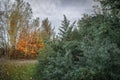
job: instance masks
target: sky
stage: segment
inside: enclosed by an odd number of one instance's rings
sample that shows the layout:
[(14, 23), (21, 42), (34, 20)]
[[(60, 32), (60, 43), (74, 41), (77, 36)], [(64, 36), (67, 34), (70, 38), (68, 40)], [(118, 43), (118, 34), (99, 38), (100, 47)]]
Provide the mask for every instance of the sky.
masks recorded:
[(92, 0), (26, 0), (24, 1), (29, 2), (32, 8), (33, 14), (34, 17), (38, 17), (40, 18), (40, 22), (41, 21), (46, 18), (47, 18), (47, 16), (50, 21), (52, 25), (52, 27), (56, 27), (54, 28), (58, 29), (60, 25), (62, 20), (63, 20), (63, 15), (66, 15), (68, 19), (72, 22), (79, 19), (83, 16), (84, 13), (88, 13), (88, 14), (92, 13), (92, 8), (93, 4), (94, 4)]

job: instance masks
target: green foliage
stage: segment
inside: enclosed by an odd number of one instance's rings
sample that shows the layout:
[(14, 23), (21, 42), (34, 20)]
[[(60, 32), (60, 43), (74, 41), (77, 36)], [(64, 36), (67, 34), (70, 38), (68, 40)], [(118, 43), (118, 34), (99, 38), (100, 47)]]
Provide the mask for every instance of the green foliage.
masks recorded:
[[(46, 73), (44, 71), (46, 66), (47, 68), (47, 65), (46, 65), (48, 62), (48, 57), (56, 55), (55, 54), (55, 53), (53, 49), (49, 46), (46, 46), (44, 49), (40, 50), (39, 57), (38, 61), (39, 59), (39, 64), (41, 65), (37, 65), (37, 68), (35, 76), (34, 74), (35, 78), (34, 76), (35, 80), (43, 80), (45, 75), (47, 75), (43, 73)], [(39, 76), (39, 74), (40, 74), (40, 75)]]
[(60, 32), (59, 35), (61, 36), (61, 40), (62, 40), (66, 41), (67, 39), (67, 41), (72, 39), (71, 38), (70, 36), (74, 26), (75, 22), (74, 21), (71, 25), (70, 22), (66, 17), (64, 14), (64, 20), (62, 21), (60, 29), (59, 28)]
[[(37, 68), (36, 76), (36, 80), (72, 80), (83, 79), (82, 76), (84, 74), (86, 74), (85, 78), (86, 78), (91, 75), (86, 71), (89, 71), (85, 68), (85, 63), (82, 63), (85, 61), (84, 54), (82, 52), (81, 47), (79, 42), (75, 40), (73, 41), (69, 41), (73, 39), (67, 37), (65, 37), (70, 35), (67, 33), (72, 33), (72, 29), (67, 25), (68, 22), (68, 21), (64, 15), (63, 27), (66, 27), (66, 24), (68, 29), (62, 28), (61, 33), (62, 34), (60, 40), (53, 42), (50, 43), (48, 48), (47, 46), (46, 49), (43, 51), (41, 52), (40, 50), (39, 56), (40, 54), (39, 59), (39, 64)], [(85, 72), (83, 73), (80, 71), (84, 71), (85, 69)], [(41, 56), (42, 54), (42, 58)]]
[[(76, 28), (74, 28), (75, 26), (75, 22), (71, 25), (70, 22), (64, 15), (64, 19), (62, 22), (60, 29), (59, 38), (54, 41), (49, 42), (50, 40), (49, 41), (51, 34), (51, 25), (48, 20), (48, 19), (43, 20), (42, 25), (44, 35), (41, 35), (48, 40), (44, 49), (39, 52), (39, 65), (38, 63), (36, 74), (34, 75), (35, 80), (120, 80), (120, 29), (120, 14), (119, 5), (120, 1), (116, 0), (98, 0), (102, 6), (101, 5), (102, 11), (104, 13), (98, 14), (96, 14), (93, 16), (84, 15), (82, 19), (78, 21)], [(16, 75), (12, 76), (12, 75), (9, 77), (8, 73), (3, 76), (12, 80), (13, 79), (14, 80), (13, 77), (17, 80), (19, 75), (24, 74), (20, 71), (15, 78)], [(18, 73), (11, 68), (10, 69), (12, 73), (13, 74)], [(22, 77), (23, 78), (19, 77), (21, 79), (27, 77), (22, 76)], [(30, 68), (29, 72), (32, 69)], [(1, 68), (1, 72), (3, 68)], [(5, 71), (7, 70), (3, 70), (3, 72)], [(31, 79), (29, 78), (28, 78), (26, 79)]]
[[(67, 45), (65, 43), (62, 43), (62, 45), (59, 44), (56, 44), (56, 47), (53, 48), (52, 47), (47, 48), (42, 52), (39, 53), (40, 55), (42, 55), (42, 57), (41, 56), (39, 57), (39, 65), (38, 65), (37, 74), (36, 74), (36, 80), (40, 80), (41, 79), (41, 80), (68, 80), (71, 79), (71, 78), (74, 79), (73, 75), (78, 76), (76, 79), (79, 77), (77, 74), (73, 74), (77, 72), (77, 69), (76, 68), (80, 68), (77, 66), (77, 64), (80, 64), (80, 63), (78, 63), (80, 60), (79, 60), (80, 59), (79, 56), (82, 55), (78, 53), (78, 54), (76, 54), (74, 52), (75, 49), (73, 49), (73, 47), (76, 47), (76, 51), (81, 52), (81, 50), (79, 50), (78, 46), (77, 46), (77, 42), (68, 42)], [(46, 56), (43, 56), (43, 55), (46, 55)], [(76, 68), (74, 67), (76, 65)], [(78, 58), (76, 59), (77, 56)], [(68, 49), (67, 47), (69, 47)], [(73, 71), (76, 71), (76, 72)], [(44, 54), (42, 55), (42, 54)], [(71, 45), (72, 44), (72, 45)], [(53, 46), (53, 45), (52, 45)], [(39, 77), (38, 76), (39, 76)]]
[[(109, 16), (109, 17), (105, 15), (97, 15), (88, 17), (90, 16), (85, 17), (81, 20), (79, 21), (78, 25), (81, 39), (80, 40), (83, 52), (85, 54), (86, 58), (86, 63), (88, 67), (88, 68), (92, 69), (92, 70), (95, 74), (94, 80), (107, 80), (111, 79), (112, 80), (116, 80), (120, 79), (120, 72), (118, 67), (120, 67), (120, 59), (119, 61), (120, 55), (120, 48), (118, 39), (119, 40), (120, 40), (119, 35), (120, 35), (119, 31), (120, 31), (119, 23), (120, 23), (117, 17), (113, 16), (115, 17), (113, 18)], [(118, 22), (115, 21), (118, 20)]]
[[(60, 30), (61, 34), (60, 36), (60, 40), (54, 42), (54, 40), (50, 45), (49, 43), (49, 48), (45, 49), (48, 51), (46, 52), (42, 52), (42, 54), (46, 54), (44, 58), (44, 59), (41, 60), (41, 57), (39, 57), (39, 63), (36, 75), (39, 76), (41, 75), (41, 77), (36, 77), (36, 80), (46, 80), (119, 80), (120, 78), (120, 68), (119, 70), (120, 64), (119, 65), (120, 61), (120, 34), (119, 17), (115, 17), (107, 16), (103, 14), (97, 14), (99, 15), (91, 16), (85, 15), (82, 19), (78, 21), (77, 28), (73, 30), (72, 29), (69, 29), (69, 22), (65, 16), (64, 15), (64, 20), (63, 20), (61, 29)], [(52, 54), (53, 55), (48, 55), (48, 54)], [(115, 21), (118, 20), (117, 22)], [(76, 34), (77, 32), (77, 36)]]

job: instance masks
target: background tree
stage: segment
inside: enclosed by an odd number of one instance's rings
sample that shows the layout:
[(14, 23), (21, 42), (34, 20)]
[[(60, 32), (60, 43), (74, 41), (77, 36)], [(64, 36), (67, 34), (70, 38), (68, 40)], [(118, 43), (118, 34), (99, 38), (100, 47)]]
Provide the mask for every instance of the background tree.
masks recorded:
[(45, 18), (42, 22), (41, 29), (41, 35), (43, 39), (43, 40), (48, 41), (46, 40), (50, 40), (52, 33), (52, 28), (51, 24), (48, 19), (47, 17), (46, 20)]
[(2, 50), (3, 54), (7, 54), (8, 52), (9, 42), (7, 41), (9, 41), (7, 29), (8, 29), (8, 21), (9, 15), (11, 10), (12, 4), (10, 0), (6, 0), (4, 1), (0, 1), (0, 46)]
[(16, 53), (14, 52), (16, 48), (16, 43), (19, 37), (19, 33), (20, 31), (23, 27), (27, 27), (29, 25), (29, 21), (31, 17), (32, 12), (31, 9), (30, 5), (27, 3), (23, 2), (23, 0), (16, 0), (16, 1), (13, 6), (12, 9), (12, 11), (9, 18), (9, 29), (8, 30), (10, 38), (11, 50), (10, 54), (11, 53)]

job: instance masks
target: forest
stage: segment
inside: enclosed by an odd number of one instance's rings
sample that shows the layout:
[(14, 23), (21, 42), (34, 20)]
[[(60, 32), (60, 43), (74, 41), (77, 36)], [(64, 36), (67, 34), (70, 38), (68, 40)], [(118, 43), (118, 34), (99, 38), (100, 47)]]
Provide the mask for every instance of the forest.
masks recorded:
[(32, 8), (30, 4), (24, 0), (15, 0), (13, 3), (9, 0), (6, 2), (0, 0), (0, 80), (120, 80), (120, 0), (95, 0), (93, 1), (98, 2), (100, 6), (94, 6), (94, 14), (88, 14), (84, 13), (83, 17), (73, 22), (70, 21), (65, 15), (61, 16), (63, 19), (58, 27), (59, 27), (58, 34), (54, 27), (52, 25), (51, 21), (47, 17), (40, 22), (40, 17), (33, 18), (33, 13)]

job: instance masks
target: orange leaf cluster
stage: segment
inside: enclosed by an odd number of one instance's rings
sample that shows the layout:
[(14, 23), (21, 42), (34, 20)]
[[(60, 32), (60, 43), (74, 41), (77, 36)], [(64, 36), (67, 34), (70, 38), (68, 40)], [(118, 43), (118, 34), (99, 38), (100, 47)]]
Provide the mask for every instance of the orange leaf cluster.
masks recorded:
[(30, 33), (27, 29), (23, 29), (23, 31), (21, 31), (19, 39), (17, 43), (17, 50), (24, 52), (25, 55), (36, 56), (39, 50), (44, 47), (44, 44), (41, 37), (40, 38), (40, 33), (36, 31), (34, 31)]

